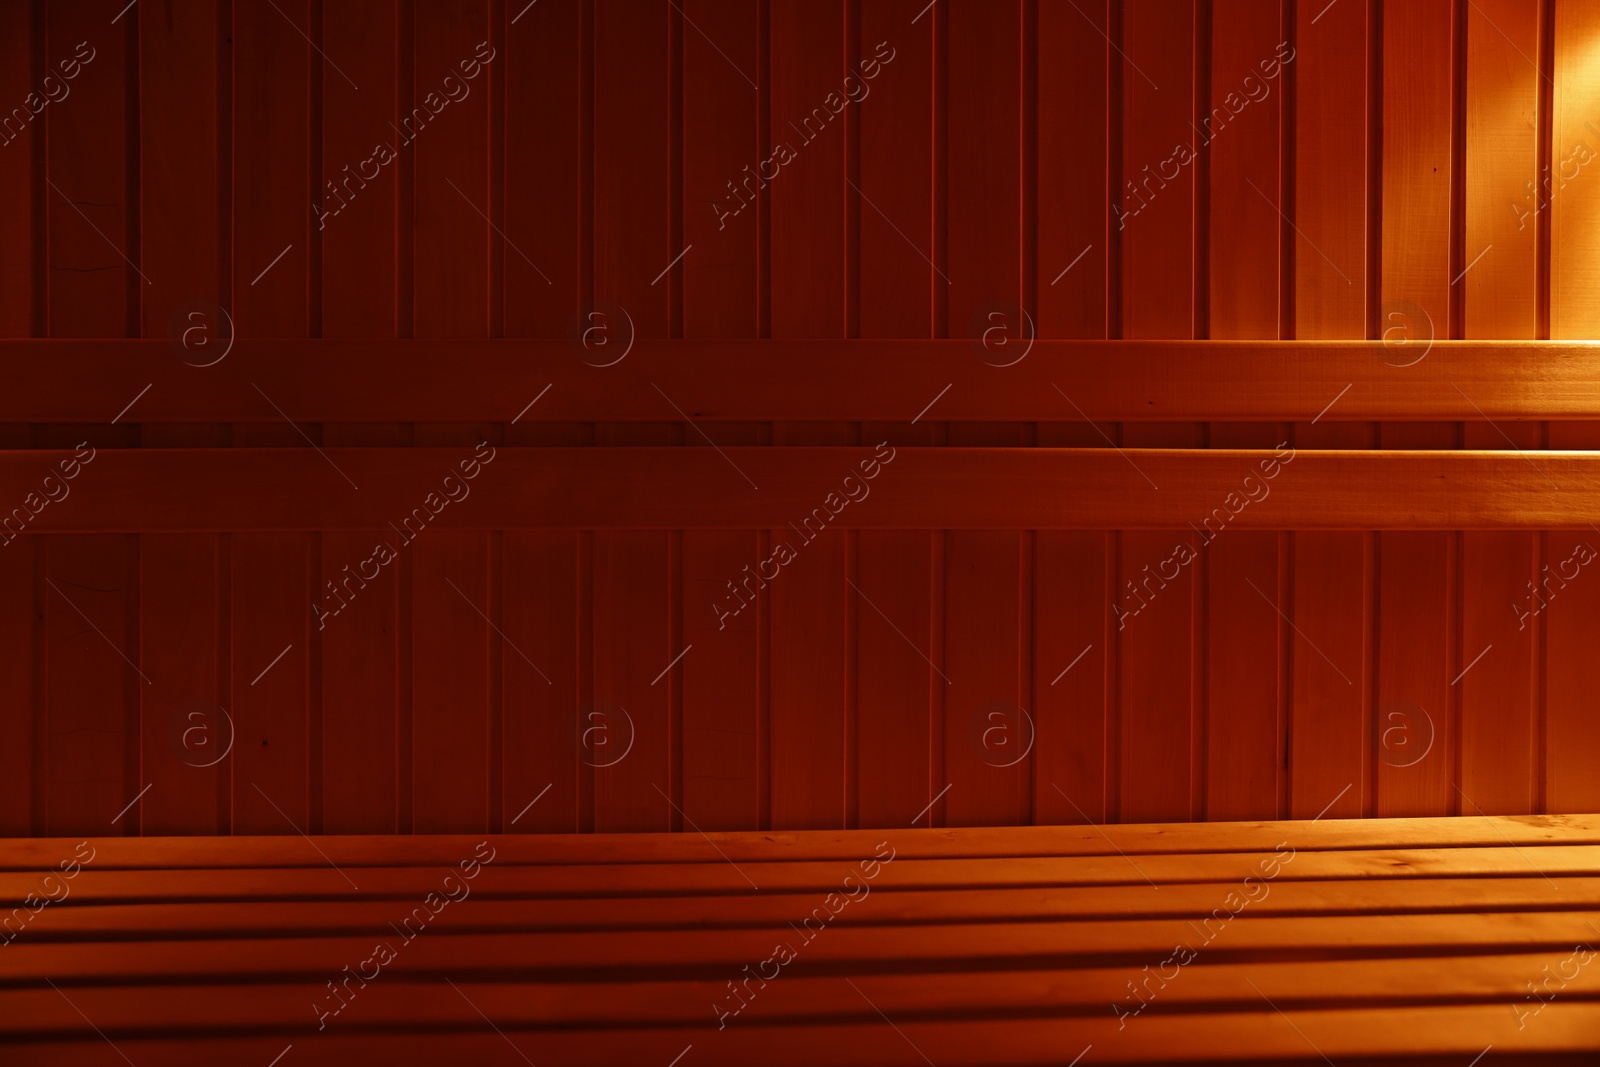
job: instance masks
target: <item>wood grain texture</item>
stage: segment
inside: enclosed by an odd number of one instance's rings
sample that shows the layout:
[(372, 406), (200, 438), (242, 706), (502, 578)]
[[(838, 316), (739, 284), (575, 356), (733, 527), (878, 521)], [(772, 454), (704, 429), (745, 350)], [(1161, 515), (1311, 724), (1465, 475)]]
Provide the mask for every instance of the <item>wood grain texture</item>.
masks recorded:
[[(292, 1044), (313, 1063), (403, 1037), (385, 1053), (401, 1064), (466, 1051), (485, 1020), (503, 1043), (596, 1065), (684, 1042), (712, 1063), (806, 1063), (825, 1053), (849, 1063), (916, 1063), (933, 1047), (944, 1063), (1059, 1064), (1062, 1050), (1096, 1046), (1109, 1063), (1323, 1062), (1322, 1057), (1441, 1060), (1492, 1044), (1505, 1056), (1577, 1063), (1595, 1017), (1576, 990), (1559, 1012), (1526, 995), (1529, 974), (1559, 995), (1590, 936), (1584, 903), (1599, 880), (1596, 819), (1529, 817), (1120, 826), (923, 830), (711, 834), (720, 857), (697, 835), (323, 837), (311, 866), (305, 842), (281, 838), (4, 841), (0, 896), (15, 899), (76, 853), (67, 881), (75, 903), (8, 932), (0, 969), (4, 1040), (32, 1055), (87, 1059), (91, 1037), (135, 1055), (185, 1062)], [(306, 974), (333, 974), (394, 938), (388, 965), (406, 980), (351, 979), (307, 1009)], [(740, 969), (771, 954), (774, 937), (811, 968), (777, 987)], [(395, 916), (444, 884), (452, 897), (413, 940), (395, 932)], [(810, 905), (829, 917), (787, 934), (765, 928)], [(1171, 971), (1175, 943), (1206, 966)], [(850, 902), (838, 902), (840, 870), (852, 874)], [(197, 1010), (209, 1020), (205, 1035), (185, 1034)], [(128, 944), (117, 935), (136, 926), (154, 940)], [(250, 959), (252, 983), (235, 984), (241, 955)], [(71, 1002), (41, 985), (45, 977), (71, 988)], [(741, 881), (741, 868), (761, 872), (759, 891)], [(1270, 988), (1274, 1011), (1257, 1007)]]
[[(1228, 530), (1338, 529), (1419, 530), (1587, 528), (1598, 456), (1586, 451), (1545, 452), (1533, 463), (1513, 452), (1418, 449), (1288, 451), (1217, 449), (1027, 449), (898, 447), (869, 499), (840, 507), (823, 529), (1090, 529), (1165, 530), (1219, 506), (1235, 507)], [(757, 525), (787, 534), (800, 560), (813, 540), (780, 523), (811, 514), (861, 462), (875, 462), (872, 447), (795, 445), (783, 448), (732, 446), (721, 450), (645, 445), (586, 448), (500, 448), (494, 458), (497, 492), (474, 507), (442, 510), (428, 529), (737, 529)], [(46, 511), (37, 518), (37, 532), (371, 530), (386, 515), (407, 515), (430, 489), (425, 472), (462, 459), (463, 449), (416, 448), (402, 454), (383, 448), (269, 449), (188, 449), (100, 450), (93, 463), (128, 488), (108, 488), (73, 511)], [(60, 461), (70, 450), (37, 450), (26, 454), (0, 453), (0, 491), (26, 493), (41, 459)], [(1179, 581), (1172, 533), (1153, 534), (1127, 581), (1173, 556), (1162, 581)], [(362, 485), (362, 490), (282, 507), (302, 486), (338, 482), (331, 461)], [(722, 493), (731, 460), (766, 487), (754, 501)], [(1278, 471), (1271, 495), (1255, 505), (1241, 494), (1242, 477), (1269, 469)], [(366, 541), (338, 558), (324, 555), (328, 581), (374, 553)], [(1130, 631), (1141, 600), (1124, 586), (1120, 594)], [(1164, 488), (1151, 492), (1147, 476)]]
[[(468, 422), (488, 418), (522, 423), (655, 422), (675, 415), (663, 392), (696, 421), (911, 421), (950, 385), (925, 418), (947, 422), (1082, 421), (1078, 410), (1099, 421), (1229, 421), (1346, 423), (1375, 421), (1574, 421), (1600, 418), (1600, 345), (1593, 341), (1435, 341), (1423, 359), (1363, 341), (1036, 340), (1027, 357), (1002, 372), (978, 359), (970, 340), (711, 339), (669, 340), (640, 337), (624, 360), (600, 373), (577, 358), (568, 339), (240, 341), (202, 381), (175, 359), (167, 341), (0, 340), (11, 388), (0, 399), (0, 421), (85, 422), (108, 419), (150, 383), (138, 409), (144, 422), (284, 422), (366, 423), (395, 421)], [(345, 278), (336, 289), (358, 303), (355, 288), (380, 282)], [(252, 382), (282, 410), (266, 404)], [(1413, 363), (1399, 375), (1395, 361)]]

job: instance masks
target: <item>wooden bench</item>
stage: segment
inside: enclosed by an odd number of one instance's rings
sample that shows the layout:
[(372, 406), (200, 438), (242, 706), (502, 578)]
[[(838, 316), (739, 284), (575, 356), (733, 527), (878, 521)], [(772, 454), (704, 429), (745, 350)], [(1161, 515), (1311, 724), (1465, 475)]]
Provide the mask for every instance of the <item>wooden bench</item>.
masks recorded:
[(41, 839), (0, 842), (0, 1059), (7, 1063), (339, 1065), (369, 1054), (387, 1063), (732, 1064), (1411, 1063), (1593, 1062), (1600, 1040), (1600, 815), (1480, 818), (673, 835)]

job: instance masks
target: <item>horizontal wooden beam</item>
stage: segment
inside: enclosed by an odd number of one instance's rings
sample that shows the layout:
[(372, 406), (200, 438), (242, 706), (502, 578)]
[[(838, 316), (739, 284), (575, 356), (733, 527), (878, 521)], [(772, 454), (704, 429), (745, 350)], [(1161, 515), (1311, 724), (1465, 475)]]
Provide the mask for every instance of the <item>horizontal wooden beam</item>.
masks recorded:
[(318, 530), (381, 530), (396, 546), (434, 526), (463, 529), (772, 529), (798, 553), (812, 537), (833, 529), (1172, 529), (1219, 537), (1231, 529), (1585, 529), (1600, 516), (1600, 452), (1190, 450), (802, 447), (483, 448), (349, 449), (99, 449), (66, 480), (59, 474), (76, 454), (51, 450), (0, 452), (0, 530), (15, 533)]
[(1363, 341), (1035, 341), (1019, 362), (997, 367), (1024, 349), (1020, 341), (992, 352), (969, 340), (639, 340), (628, 346), (624, 337), (592, 351), (566, 339), (422, 340), (244, 339), (187, 349), (169, 340), (0, 340), (0, 422), (142, 422), (583, 421), (872, 420), (1100, 422), (1134, 421), (1545, 420), (1600, 419), (1600, 342), (1410, 341), (1405, 345)]

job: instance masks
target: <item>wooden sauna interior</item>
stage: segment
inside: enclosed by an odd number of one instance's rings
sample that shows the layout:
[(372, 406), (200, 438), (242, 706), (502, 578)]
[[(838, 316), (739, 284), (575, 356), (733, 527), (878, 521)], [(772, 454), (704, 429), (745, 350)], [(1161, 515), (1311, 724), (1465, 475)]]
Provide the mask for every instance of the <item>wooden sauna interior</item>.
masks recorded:
[(642, 1064), (647, 1065), (1592, 1064), (1600, 1054), (1600, 566), (1600, 61), (1600, 3), (1555, 0), (3, 0), (0, 18), (0, 1064)]

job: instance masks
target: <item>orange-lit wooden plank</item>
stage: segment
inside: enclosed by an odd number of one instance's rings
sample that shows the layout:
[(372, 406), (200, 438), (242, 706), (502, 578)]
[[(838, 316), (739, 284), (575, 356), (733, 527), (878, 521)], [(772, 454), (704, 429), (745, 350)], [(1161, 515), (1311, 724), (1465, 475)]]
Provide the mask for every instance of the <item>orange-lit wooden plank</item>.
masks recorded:
[[(1383, 7), (1382, 41), (1412, 41), (1411, 48), (1383, 48), (1382, 95), (1383, 198), (1379, 330), (1388, 338), (1403, 330), (1408, 339), (1459, 334), (1451, 308), (1453, 195), (1455, 160), (1453, 109), (1458, 84), (1455, 74), (1455, 8), (1446, 0)], [(1379, 536), (1378, 669), (1375, 697), (1378, 730), (1377, 813), (1385, 815), (1442, 815), (1458, 809), (1455, 789), (1457, 691), (1452, 684), (1463, 664), (1458, 662), (1458, 539), (1442, 533), (1406, 533)], [(1448, 425), (1388, 425), (1379, 434), (1385, 448), (1450, 448), (1459, 445), (1458, 430)]]
[[(1193, 5), (1158, 1), (1122, 11), (1122, 187), (1113, 203), (1121, 246), (1121, 336), (1132, 338), (1190, 338), (1196, 333), (1195, 282), (1196, 160), (1191, 139), (1198, 29)], [(1194, 815), (1197, 727), (1193, 637), (1198, 567), (1184, 566), (1162, 577), (1158, 570), (1179, 544), (1195, 549), (1189, 530), (1127, 533), (1121, 538), (1118, 601), (1120, 817), (1183, 819)], [(1120, 444), (1141, 447), (1198, 447), (1204, 439), (1199, 425), (1125, 426)], [(1106, 413), (1074, 396), (1071, 401), (1088, 417), (1105, 418)]]
[(1296, 337), (1308, 339), (1364, 336), (1366, 331), (1367, 251), (1368, 219), (1375, 208), (1366, 196), (1369, 168), (1376, 165), (1369, 152), (1368, 91), (1372, 72), (1368, 70), (1371, 4), (1337, 4), (1330, 7), (1318, 0), (1296, 0), (1293, 72), (1295, 101), (1295, 235), (1294, 240)]
[[(36, 924), (27, 937), (47, 944), (106, 937), (135, 924), (153, 938), (359, 935), (383, 933), (394, 919), (394, 902), (348, 890), (344, 898), (197, 902), (158, 901), (52, 910), (49, 922)], [(841, 926), (857, 927), (982, 922), (1046, 922), (1203, 916), (1216, 907), (1217, 883), (1169, 883), (1157, 890), (1119, 886), (940, 889), (877, 893), (872, 909), (845, 908), (834, 920)], [(481, 897), (468, 907), (452, 911), (451, 930), (460, 933), (614, 930), (624, 925), (637, 930), (736, 928), (787, 922), (816, 905), (806, 891), (751, 893), (741, 893), (580, 898), (547, 897), (523, 899)], [(1285, 881), (1274, 884), (1269, 895), (1249, 905), (1250, 916), (1425, 914), (1433, 910), (1490, 913), (1490, 921), (1510, 922), (1515, 911), (1582, 911), (1600, 880), (1567, 875), (1553, 885), (1530, 870), (1527, 877)], [(442, 862), (451, 865), (472, 854), (475, 842)]]
[(1164, 0), (1130, 6), (1122, 14), (1123, 91), (1122, 172), (1124, 184), (1112, 199), (1121, 244), (1123, 335), (1130, 338), (1184, 338), (1194, 336), (1194, 284), (1195, 158), (1192, 129), (1196, 43), (1195, 10), (1191, 4)]
[[(1554, 7), (1554, 79), (1549, 173), (1536, 184), (1550, 210), (1550, 321), (1552, 338), (1596, 338), (1600, 329), (1600, 253), (1596, 253), (1595, 234), (1600, 231), (1600, 192), (1585, 180), (1597, 150), (1596, 113), (1600, 100), (1600, 68), (1595, 65), (1593, 47), (1596, 33), (1600, 31), (1600, 12), (1579, 0), (1556, 0)], [(1548, 194), (1542, 189), (1544, 180), (1550, 183)]]
[(1108, 318), (1109, 251), (1117, 230), (1108, 204), (1123, 195), (1110, 187), (1107, 164), (1110, 145), (1109, 65), (1123, 63), (1103, 35), (1108, 32), (1110, 4), (1102, 3), (1045, 3), (1038, 9), (1038, 152), (1037, 329), (1044, 338), (1105, 338)]
[[(1376, 611), (1377, 681), (1374, 699), (1376, 743), (1376, 813), (1381, 816), (1441, 815), (1457, 810), (1455, 755), (1458, 742), (1454, 708), (1461, 671), (1480, 650), (1463, 651), (1468, 660), (1458, 662), (1455, 624), (1457, 603), (1457, 540), (1444, 532), (1405, 532), (1379, 534), (1377, 547), (1378, 587)], [(1454, 427), (1400, 427), (1384, 427), (1383, 444), (1403, 443), (1445, 445), (1454, 437)], [(1470, 804), (1458, 809), (1470, 813)]]
[(1284, 231), (1281, 146), (1285, 79), (1293, 73), (1293, 49), (1282, 21), (1283, 5), (1276, 0), (1219, 0), (1212, 9), (1210, 84), (1205, 88), (1197, 146), (1207, 149), (1210, 172), (1209, 287), (1209, 336), (1219, 339), (1278, 338), (1280, 241)]
[[(1300, 852), (1383, 848), (1562, 847), (1600, 844), (1600, 815), (1446, 817), (1442, 818), (1341, 819), (1329, 817), (1310, 825), (1303, 821), (908, 829), (895, 836), (896, 855), (906, 858), (1237, 853), (1269, 851), (1292, 836)], [(884, 838), (882, 829), (795, 832), (709, 833), (703, 838), (697, 835), (495, 835), (491, 840), (500, 867), (581, 863), (723, 862), (722, 855), (738, 860), (838, 860), (869, 855)], [(267, 836), (210, 838), (131, 838), (91, 836), (97, 870), (309, 867), (320, 864), (302, 840)], [(327, 856), (342, 867), (450, 864), (485, 839), (483, 835), (324, 835), (317, 842)], [(62, 855), (70, 854), (81, 838), (8, 839), (0, 860), (0, 871), (41, 871), (54, 868)], [(1537, 881), (1535, 871), (1522, 876)]]
[[(1550, 329), (1552, 338), (1592, 338), (1600, 335), (1600, 302), (1596, 296), (1596, 234), (1600, 219), (1600, 190), (1585, 182), (1587, 166), (1573, 168), (1600, 146), (1592, 127), (1600, 100), (1600, 72), (1593, 63), (1591, 43), (1600, 32), (1600, 12), (1585, 4), (1559, 0), (1554, 6), (1554, 55), (1550, 190), (1546, 208), (1550, 229), (1549, 271)], [(1600, 548), (1600, 539), (1587, 527), (1574, 533), (1552, 532), (1546, 539), (1544, 563), (1567, 585), (1558, 587), (1559, 596), (1542, 598), (1546, 640), (1545, 811), (1600, 807), (1600, 781), (1586, 771), (1586, 754), (1600, 744), (1600, 723), (1590, 711), (1593, 701), (1585, 678), (1595, 633), (1600, 630), (1600, 588), (1588, 581), (1584, 564), (1575, 579), (1567, 578), (1574, 566)], [(1553, 448), (1600, 448), (1600, 424), (1590, 422), (1550, 426), (1549, 445)]]
[[(1534, 210), (1519, 210), (1517, 197), (1506, 195), (1536, 178), (1539, 166), (1537, 110), (1541, 77), (1533, 62), (1538, 53), (1539, 5), (1525, 0), (1500, 0), (1471, 9), (1467, 26), (1466, 224), (1464, 254), (1470, 260), (1483, 253), (1464, 275), (1463, 337), (1518, 339), (1536, 337), (1538, 282)], [(1461, 809), (1516, 813), (1539, 810), (1536, 633), (1528, 582), (1540, 582), (1540, 538), (1536, 534), (1466, 532), (1462, 537), (1462, 667), (1484, 653), (1461, 678), (1461, 791), (1470, 800)], [(1503, 427), (1472, 420), (1463, 427), (1463, 445), (1469, 448), (1540, 448), (1542, 436), (1538, 424)]]
[[(805, 946), (806, 959), (834, 966), (969, 969), (1002, 960), (1020, 968), (1045, 966), (1070, 971), (1109, 956), (1126, 959), (1172, 951), (1173, 944), (1194, 938), (1200, 920), (1176, 916), (1096, 921), (857, 926), (848, 937), (817, 937)], [(453, 967), (498, 977), (549, 976), (582, 968), (619, 980), (670, 967), (738, 968), (752, 949), (751, 929), (674, 929), (641, 932), (628, 929), (439, 934), (406, 945), (398, 968), (415, 980), (438, 979)], [(1212, 920), (1218, 946), (1238, 954), (1319, 956), (1387, 951), (1399, 955), (1471, 954), (1516, 951), (1567, 954), (1584, 938), (1584, 911), (1518, 914), (1514, 923), (1499, 914), (1250, 916), (1251, 921), (1236, 924), (1223, 912)], [(238, 952), (251, 951), (256, 978), (288, 978), (312, 968), (338, 973), (337, 959), (372, 951), (371, 934), (351, 932), (313, 938), (254, 931), (245, 938), (178, 940), (164, 943), (160, 955), (139, 943), (54, 942), (17, 938), (0, 969), (9, 986), (36, 983), (44, 974), (85, 984), (236, 976)], [(418, 870), (386, 882), (390, 893), (424, 895), (440, 874)], [(504, 873), (500, 882), (534, 883), (525, 870)], [(888, 881), (899, 864), (885, 868), (875, 885)], [(786, 870), (778, 870), (773, 884), (791, 882)], [(373, 884), (383, 881), (379, 871), (362, 871)], [(1369, 865), (1408, 854), (1378, 854)], [(1229, 857), (1258, 874), (1247, 857)], [(946, 875), (930, 872), (925, 881), (938, 884)], [(1503, 849), (1505, 866), (1516, 860), (1513, 850)], [(1150, 861), (1154, 878), (1168, 864)], [(1029, 872), (1018, 876), (1036, 882), (1040, 876)], [(73, 884), (95, 877), (85, 872)]]
[[(1282, 1008), (1353, 1007), (1379, 997), (1390, 1007), (1474, 1002), (1493, 997), (1518, 1005), (1531, 1024), (1541, 1001), (1526, 1000), (1526, 974), (1541, 975), (1549, 954), (1525, 953), (1458, 956), (1443, 973), (1434, 959), (1218, 963), (1195, 970), (1193, 980), (1149, 987), (1170, 1011), (1253, 1011), (1261, 1002), (1260, 989), (1272, 988), (1274, 1004)], [(722, 979), (609, 982), (607, 998), (595, 998), (589, 982), (461, 981), (461, 996), (444, 998), (428, 984), (404, 984), (329, 1018), (330, 1028), (358, 1020), (386, 1028), (481, 1025), (480, 1010), (503, 1026), (531, 1027), (701, 1024), (707, 1003), (738, 1007)], [(1007, 1009), (1036, 1015), (1103, 1012), (1109, 990), (1123, 989), (1119, 1014), (1135, 1015), (1142, 1004), (1125, 986), (1130, 968), (1126, 964), (1055, 971), (1039, 966), (991, 972), (980, 982), (973, 973), (875, 975), (860, 982), (873, 990), (870, 1002), (836, 977), (800, 977), (784, 987), (788, 994), (752, 1010), (749, 1023), (821, 1018), (863, 1022), (880, 1010), (892, 1018), (971, 1011), (989, 1013)], [(93, 986), (71, 1005), (50, 989), (0, 992), (8, 1038), (91, 1030), (84, 1017), (94, 1018), (96, 1027), (118, 1034), (180, 1026), (201, 1011), (215, 1029), (306, 1029), (306, 989), (289, 981), (257, 984), (244, 996), (238, 987), (165, 984), (148, 990)]]
[[(1280, 5), (1269, 0), (1225, 0), (1212, 10), (1210, 83), (1204, 97), (1200, 142), (1207, 147), (1210, 172), (1208, 293), (1209, 336), (1219, 339), (1272, 339), (1280, 335), (1284, 170), (1280, 145), (1287, 59), (1292, 53)], [(1287, 667), (1280, 652), (1280, 574), (1283, 539), (1272, 533), (1227, 532), (1229, 511), (1200, 518), (1205, 566), (1205, 814), (1209, 818), (1263, 817), (1278, 814), (1284, 736), (1282, 685)], [(1271, 448), (1288, 440), (1279, 426), (1212, 423), (1207, 442), (1213, 446)], [(1270, 493), (1270, 484), (1258, 476), (1240, 487), (1248, 494)]]
[[(1600, 1012), (1579, 1001), (1515, 1032), (1504, 1004), (1233, 1012), (1216, 1015), (1156, 1012), (1132, 1025), (1103, 1010), (1089, 1017), (992, 1021), (916, 1020), (890, 1027), (876, 1014), (857, 1023), (760, 1024), (759, 1015), (719, 1030), (710, 1011), (700, 1028), (656, 1027), (530, 1031), (510, 1025), (505, 1030), (519, 1046), (580, 1067), (646, 1059), (674, 1046), (694, 1045), (708, 1064), (740, 1065), (758, 1060), (786, 1066), (815, 1063), (849, 1049), (854, 1063), (923, 1063), (917, 1048), (937, 1049), (941, 1066), (1061, 1064), (1063, 1049), (1096, 1048), (1103, 1063), (1251, 1061), (1322, 1063), (1321, 1055), (1338, 1058), (1434, 1056), (1465, 1063), (1491, 1045), (1512, 1055), (1527, 1050), (1558, 1064), (1581, 1064), (1591, 1048)], [(313, 1037), (315, 1016), (294, 1049), (312, 1067), (334, 1066), (367, 1055), (398, 1063), (427, 1063), (452, 1058), (510, 1058), (506, 1034), (466, 1032), (346, 1035), (331, 1022), (327, 1032)], [(134, 1060), (195, 1067), (217, 1062), (268, 1058), (284, 1049), (282, 1033), (247, 1037), (120, 1037), (116, 1045)], [(70, 1040), (17, 1042), (17, 1056), (41, 1060), (103, 1055), (106, 1042), (96, 1034)]]
[[(1295, 146), (1294, 333), (1299, 342), (1366, 336), (1370, 224), (1375, 205), (1369, 197), (1369, 177), (1377, 166), (1371, 100), (1372, 6), (1298, 0), (1294, 41)], [(1289, 610), (1297, 629), (1291, 641), (1290, 812), (1303, 819), (1318, 816), (1330, 803), (1329, 815), (1365, 812), (1370, 784), (1370, 663), (1367, 621), (1371, 614), (1370, 534), (1299, 532), (1291, 535), (1293, 568)], [(1345, 384), (1325, 383), (1327, 399), (1311, 421), (1292, 427), (1297, 448), (1367, 448), (1375, 442), (1372, 425), (1331, 421), (1358, 388), (1348, 377)]]
[[(1264, 818), (1278, 815), (1285, 758), (1286, 718), (1283, 696), (1289, 665), (1283, 654), (1287, 584), (1286, 538), (1278, 533), (1230, 530), (1231, 512), (1225, 503), (1200, 517), (1206, 568), (1206, 743), (1205, 814), (1210, 819)], [(1279, 427), (1224, 424), (1212, 428), (1211, 444), (1224, 447), (1271, 447), (1283, 442)], [(1257, 495), (1269, 501), (1273, 483), (1258, 472), (1239, 485), (1245, 500)]]
[[(1108, 272), (1115, 231), (1108, 205), (1113, 195), (1107, 165), (1112, 150), (1111, 71), (1123, 61), (1110, 47), (1111, 5), (1050, 3), (1038, 8), (1038, 173), (1038, 236), (1036, 248), (1037, 331), (1042, 338), (1106, 338), (1113, 282)], [(1105, 821), (1114, 780), (1108, 776), (1108, 671), (1114, 669), (1111, 593), (1115, 575), (1107, 570), (1114, 537), (1104, 533), (1036, 531), (1033, 538), (1033, 713), (1036, 732), (1033, 816), (1039, 822)], [(1106, 432), (1069, 409), (1060, 413), (1068, 421), (1042, 423), (1035, 428), (1035, 444), (1047, 447), (1102, 447)]]
[(1406, 40), (1408, 48), (1383, 48), (1383, 243), (1380, 330), (1403, 329), (1439, 337), (1452, 337), (1447, 295), (1454, 272), (1448, 260), (1452, 169), (1452, 4), (1447, 0), (1418, 0), (1412, 3), (1384, 5), (1382, 33), (1385, 44)]
[[(147, 384), (154, 386), (135, 409), (143, 422), (281, 422), (284, 418), (252, 388), (252, 381), (289, 416), (302, 422), (466, 421), (523, 417), (520, 422), (657, 421), (675, 416), (662, 391), (696, 421), (911, 421), (950, 385), (923, 421), (1079, 421), (1083, 416), (1106, 421), (1288, 421), (1330, 423), (1357, 421), (1578, 420), (1600, 417), (1600, 343), (1435, 341), (1425, 357), (1402, 371), (1375, 343), (1362, 341), (1037, 340), (1027, 358), (1002, 372), (978, 359), (970, 340), (700, 339), (685, 341), (642, 337), (623, 361), (601, 373), (579, 360), (566, 339), (312, 340), (239, 340), (228, 357), (198, 379), (163, 340), (0, 340), (9, 389), (0, 398), (0, 421), (86, 422), (110, 418)], [(328, 274), (327, 287), (360, 306), (354, 280)]]
[[(1278, 451), (1155, 449), (992, 449), (896, 448), (891, 480), (883, 476), (868, 500), (844, 507), (824, 529), (1123, 529), (1163, 531), (1219, 505), (1247, 473), (1277, 464), (1279, 474), (1271, 498), (1236, 512), (1229, 528), (1415, 530), (1588, 528), (1600, 458), (1592, 452), (1542, 452), (1535, 463), (1512, 451), (1298, 451), (1288, 464)], [(496, 488), (473, 507), (438, 514), (434, 526), (458, 529), (740, 529), (755, 524), (801, 538), (782, 524), (817, 507), (845, 471), (874, 456), (872, 447), (731, 447), (721, 450), (664, 447), (500, 449), (496, 454)], [(368, 530), (389, 514), (405, 514), (429, 487), (418, 471), (460, 459), (455, 449), (218, 449), (100, 450), (93, 461), (110, 484), (76, 508), (38, 516), (38, 532), (321, 530)], [(70, 451), (0, 452), (0, 491), (25, 492), (41, 459), (58, 460)], [(725, 495), (730, 459), (764, 487), (759, 496)], [(338, 463), (363, 489), (308, 498), (301, 494), (344, 484), (328, 462)], [(1172, 533), (1161, 533), (1134, 571), (1172, 555)], [(367, 544), (354, 559), (323, 553), (327, 578), (371, 553)], [(1132, 612), (1140, 604), (1124, 587), (1118, 602)]]

